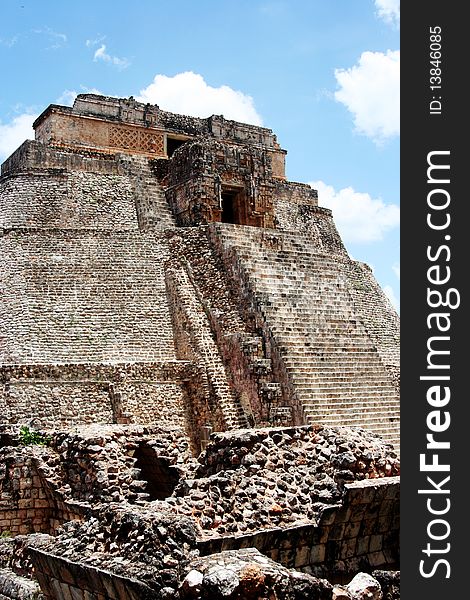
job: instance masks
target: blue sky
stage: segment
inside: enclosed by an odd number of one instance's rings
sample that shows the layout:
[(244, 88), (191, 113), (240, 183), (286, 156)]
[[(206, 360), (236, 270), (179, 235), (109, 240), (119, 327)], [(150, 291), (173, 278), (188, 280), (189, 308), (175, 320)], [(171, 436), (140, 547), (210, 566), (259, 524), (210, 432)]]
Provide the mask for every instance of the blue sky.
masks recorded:
[(0, 162), (25, 139), (32, 136), (31, 121), (51, 103), (71, 104), (76, 93), (94, 92), (125, 97), (132, 96), (170, 111), (205, 116), (222, 113), (228, 118), (261, 124), (274, 130), (282, 147), (287, 150), (287, 176), (290, 180), (311, 183), (319, 190), (319, 204), (331, 208), (350, 255), (371, 265), (379, 282), (398, 309), (399, 285), (399, 0), (219, 0), (127, 1), (3, 0), (0, 27), (0, 52), (3, 85), (0, 89)]

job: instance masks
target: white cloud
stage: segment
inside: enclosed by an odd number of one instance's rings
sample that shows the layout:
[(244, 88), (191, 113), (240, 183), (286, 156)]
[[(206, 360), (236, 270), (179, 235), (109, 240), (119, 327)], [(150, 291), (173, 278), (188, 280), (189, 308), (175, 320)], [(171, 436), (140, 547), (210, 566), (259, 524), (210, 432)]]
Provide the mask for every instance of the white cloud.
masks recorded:
[(10, 123), (4, 124), (0, 123), (0, 160), (4, 160), (12, 153), (27, 139), (34, 139), (34, 132), (32, 128), (32, 124), (38, 115), (27, 114), (25, 113), (14, 118)]
[(392, 265), (392, 269), (394, 272), (397, 278), (400, 279), (400, 264), (398, 263), (394, 263), (396, 264)]
[(335, 223), (344, 242), (367, 243), (381, 240), (386, 232), (398, 226), (400, 217), (400, 210), (398, 206), (393, 204), (385, 204), (380, 198), (374, 199), (367, 193), (354, 191), (352, 187), (343, 188), (337, 192), (332, 186), (326, 184), (322, 181), (309, 182), (313, 188), (318, 190), (319, 205), (332, 209)]
[(4, 38), (0, 37), (0, 45), (5, 46), (9, 48), (13, 47), (18, 41), (18, 36), (16, 35), (10, 38)]
[(73, 106), (74, 102), (76, 98), (79, 93), (83, 93), (101, 95), (104, 93), (96, 88), (90, 88), (84, 85), (80, 85), (80, 91), (78, 92), (75, 90), (66, 90), (56, 99), (55, 103), (61, 105), (69, 106)]
[(335, 69), (335, 76), (340, 88), (335, 93), (335, 99), (344, 104), (349, 111), (353, 114), (355, 127), (358, 132), (372, 138), (375, 142), (380, 143), (386, 139), (399, 135), (400, 125), (400, 51), (394, 51), (388, 50), (386, 54), (379, 52), (363, 52), (358, 63), (349, 69)]
[(105, 36), (101, 36), (95, 39), (87, 39), (85, 43), (87, 47), (92, 47), (102, 43), (105, 39)]
[(96, 62), (100, 60), (106, 63), (111, 64), (115, 66), (121, 70), (126, 68), (130, 65), (130, 61), (128, 59), (110, 55), (106, 51), (106, 45), (101, 43), (101, 46), (95, 51), (93, 59)]
[(378, 16), (386, 22), (393, 25), (398, 26), (400, 19), (400, 0), (375, 0), (375, 4), (377, 9)]
[(74, 90), (64, 90), (64, 92), (57, 98), (56, 103), (57, 104), (61, 105), (72, 106), (77, 95), (77, 92)]
[(207, 84), (201, 75), (188, 71), (169, 77), (161, 74), (156, 75), (152, 83), (142, 90), (136, 99), (141, 102), (156, 104), (164, 110), (199, 117), (207, 117), (213, 114), (223, 114), (225, 118), (256, 125), (262, 125), (262, 118), (257, 112), (252, 98), (244, 93), (235, 90), (225, 85), (216, 88)]
[(46, 49), (57, 49), (61, 47), (67, 43), (68, 39), (66, 34), (54, 31), (49, 27), (44, 27), (46, 28), (38, 29), (34, 30), (34, 33), (39, 34), (43, 34), (47, 36), (52, 44)]

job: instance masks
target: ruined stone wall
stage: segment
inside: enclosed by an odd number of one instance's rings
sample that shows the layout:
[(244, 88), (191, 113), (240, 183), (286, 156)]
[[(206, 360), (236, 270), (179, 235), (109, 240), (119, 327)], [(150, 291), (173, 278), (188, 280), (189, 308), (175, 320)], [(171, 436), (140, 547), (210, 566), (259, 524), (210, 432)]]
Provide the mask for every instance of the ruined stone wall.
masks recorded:
[(209, 555), (223, 551), (254, 547), (273, 560), (287, 567), (294, 568), (321, 577), (326, 577), (337, 581), (347, 579), (348, 575), (363, 570), (369, 571), (376, 568), (395, 569), (399, 563), (399, 555), (397, 551), (399, 540), (399, 478), (385, 478), (387, 479), (362, 481), (345, 485), (345, 494), (340, 505), (326, 509), (319, 518), (315, 527), (304, 525), (273, 529), (240, 536), (220, 538), (198, 543), (202, 555)]
[(67, 503), (56, 491), (55, 473), (49, 468), (57, 466), (57, 460), (52, 449), (40, 446), (28, 446), (15, 448), (8, 447), (0, 448), (0, 501), (2, 508), (0, 515), (1, 530), (12, 535), (19, 535), (39, 532), (50, 533), (59, 525), (67, 521), (75, 519), (82, 519), (84, 515), (83, 507), (78, 503)]
[[(160, 481), (152, 481), (153, 490), (159, 485), (170, 494), (175, 484), (171, 482), (171, 477), (178, 481), (178, 468), (190, 461), (189, 440), (183, 431), (174, 427), (162, 429), (160, 425), (151, 427), (95, 425), (78, 427), (71, 432), (58, 430), (44, 438), (47, 445), (7, 446), (0, 448), (0, 522), (2, 531), (15, 535), (37, 532), (54, 533), (56, 528), (70, 520), (82, 520), (94, 503), (123, 502), (136, 503), (151, 499), (147, 490), (150, 481), (144, 479), (141, 472), (142, 464), (138, 459), (141, 446), (147, 447), (147, 461), (149, 452), (154, 461), (161, 460), (168, 472), (168, 479), (164, 480), (165, 473), (160, 475)], [(18, 431), (10, 431), (10, 437), (18, 445)], [(1, 427), (0, 432), (5, 439), (5, 427)]]
[[(42, 590), (53, 598), (72, 591), (79, 598), (104, 587), (108, 598), (133, 598), (132, 588), (148, 593), (184, 594), (190, 569), (202, 572), (217, 559), (220, 565), (228, 565), (225, 559), (243, 560), (245, 548), (255, 548), (264, 555), (265, 567), (282, 569), (294, 568), (305, 573), (303, 584), (314, 583), (310, 576), (325, 577), (334, 582), (348, 582), (358, 570), (370, 572), (377, 568), (394, 569), (399, 559), (399, 465), (396, 455), (375, 436), (346, 428), (270, 428), (213, 434), (212, 443), (197, 461), (188, 461), (187, 446), (175, 431), (154, 430), (134, 427), (85, 428), (74, 434), (64, 432), (54, 435), (50, 452), (56, 450), (64, 476), (70, 483), (68, 498), (93, 499), (97, 493), (104, 502), (90, 512), (85, 520), (64, 524), (57, 536), (29, 550)], [(143, 443), (154, 449), (155, 457), (164, 457), (180, 471), (180, 481), (171, 495), (162, 500), (146, 501), (144, 487), (139, 493), (139, 463), (134, 461)], [(250, 549), (252, 567), (258, 564), (258, 552)], [(229, 551), (242, 549), (240, 554)]]
[(2, 531), (7, 532), (13, 535), (34, 532), (49, 532), (53, 505), (37, 472), (33, 453), (25, 448), (22, 452), (0, 449), (1, 458), (0, 467), (0, 496), (2, 504), (2, 511), (0, 517), (0, 526)]

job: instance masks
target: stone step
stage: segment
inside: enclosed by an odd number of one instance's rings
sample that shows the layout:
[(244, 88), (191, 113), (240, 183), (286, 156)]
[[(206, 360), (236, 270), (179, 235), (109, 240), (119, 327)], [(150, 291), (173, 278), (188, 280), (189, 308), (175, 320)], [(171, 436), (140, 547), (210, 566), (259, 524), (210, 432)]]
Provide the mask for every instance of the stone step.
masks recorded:
[(341, 388), (330, 390), (319, 390), (315, 388), (306, 388), (296, 389), (297, 394), (300, 399), (308, 398), (313, 403), (321, 400), (334, 402), (336, 399), (341, 400), (348, 401), (352, 399), (358, 399), (358, 401), (364, 401), (372, 399), (380, 399), (384, 401), (388, 399), (394, 399), (398, 397), (396, 393), (393, 389), (387, 390), (385, 389), (374, 392), (373, 388), (363, 388), (362, 390), (346, 389)]

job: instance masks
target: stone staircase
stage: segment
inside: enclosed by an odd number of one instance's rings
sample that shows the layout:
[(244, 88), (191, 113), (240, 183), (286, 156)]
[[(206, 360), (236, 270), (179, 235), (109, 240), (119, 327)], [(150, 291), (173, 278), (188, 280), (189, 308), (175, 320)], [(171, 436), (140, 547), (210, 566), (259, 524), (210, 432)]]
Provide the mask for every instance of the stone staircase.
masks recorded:
[(307, 237), (291, 233), (222, 224), (216, 224), (215, 229), (225, 248), (235, 250), (241, 267), (254, 295), (255, 302), (272, 333), (291, 383), (291, 392), (301, 404), (306, 422), (332, 426), (345, 425), (362, 427), (374, 431), (392, 443), (399, 444), (399, 399), (393, 379), (385, 366), (362, 321), (355, 312), (347, 272), (350, 260), (342, 255), (322, 254), (309, 241)]
[[(190, 346), (195, 354), (195, 358), (201, 369), (205, 374), (206, 397), (210, 396), (213, 400), (215, 410), (221, 412), (221, 429), (235, 429), (247, 427), (248, 423), (242, 407), (228, 381), (228, 374), (218, 348), (205, 312), (193, 283), (186, 269), (182, 265), (168, 263), (166, 271), (167, 290), (172, 303), (173, 309), (177, 312), (179, 324), (188, 332)], [(214, 413), (213, 417), (218, 420)]]
[(179, 229), (172, 234), (169, 242), (171, 254), (178, 255), (183, 262), (199, 299), (205, 310), (228, 374), (231, 386), (240, 400), (246, 417), (251, 426), (269, 425), (268, 406), (275, 404), (281, 394), (280, 384), (274, 380), (271, 360), (266, 354), (266, 349), (262, 338), (244, 318), (239, 299), (234, 297), (229, 285), (225, 269), (220, 257), (209, 241), (206, 227)]
[(121, 159), (133, 180), (135, 187), (136, 209), (139, 229), (143, 230), (172, 228), (176, 226), (176, 222), (170, 207), (167, 201), (164, 190), (153, 173), (149, 164), (149, 159), (143, 156), (134, 155), (134, 156), (126, 155)]

